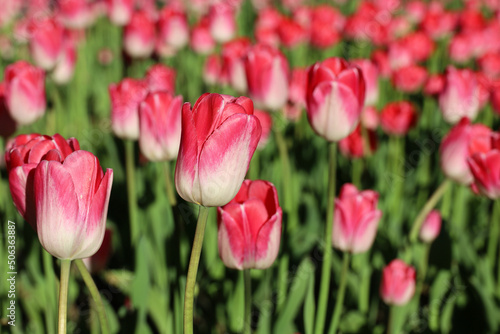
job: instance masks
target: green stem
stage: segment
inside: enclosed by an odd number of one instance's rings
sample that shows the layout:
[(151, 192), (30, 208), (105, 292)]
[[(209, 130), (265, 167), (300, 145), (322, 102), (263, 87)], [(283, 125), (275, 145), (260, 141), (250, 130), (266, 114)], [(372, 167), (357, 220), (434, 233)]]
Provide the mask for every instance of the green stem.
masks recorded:
[(243, 272), (244, 277), (245, 305), (245, 311), (244, 334), (251, 334), (251, 315), (252, 301), (251, 284), (251, 280), (250, 269), (245, 269)]
[(487, 257), (489, 261), (492, 273), (495, 267), (495, 263), (496, 251), (498, 246), (499, 232), (499, 225), (500, 203), (498, 199), (494, 201), (493, 207), (493, 211), (491, 215), (490, 224), (490, 230), (488, 243), (487, 250)]
[(69, 277), (71, 264), (71, 260), (61, 260), (61, 272), (60, 281), (59, 300), (58, 333), (61, 334), (66, 334), (67, 312), (67, 307), (68, 287)]
[(395, 311), (395, 307), (397, 306), (390, 306), (389, 316), (387, 328), (387, 334), (392, 334), (393, 329), (394, 325), (395, 317), (394, 315)]
[(335, 334), (339, 325), (343, 307), (343, 303), (345, 294), (347, 279), (349, 268), (350, 255), (348, 252), (344, 252), (343, 257), (343, 262), (339, 288), (336, 300), (334, 312), (329, 332), (331, 334)]
[(355, 186), (359, 189), (361, 189), (361, 182), (363, 171), (363, 160), (360, 158), (356, 158), (352, 160), (352, 181)]
[(170, 204), (173, 207), (177, 205), (177, 201), (174, 189), (174, 186), (172, 182), (172, 175), (170, 169), (170, 162), (165, 160), (164, 164), (164, 168), (165, 180), (167, 197), (168, 197)]
[(289, 212), (291, 206), (290, 203), (290, 187), (291, 175), (289, 159), (288, 153), (288, 149), (283, 135), (280, 130), (275, 130), (275, 136), (282, 164), (283, 178), (282, 177), (283, 195), (283, 206), (287, 213)]
[(109, 327), (105, 309), (101, 296), (95, 283), (82, 260), (80, 259), (74, 261), (87, 287), (96, 306), (96, 311), (97, 311), (101, 327), (101, 333), (105, 334), (109, 333)]
[(410, 242), (414, 243), (417, 239), (419, 234), (420, 229), (425, 219), (430, 212), (436, 205), (437, 203), (445, 193), (451, 182), (449, 179), (445, 179), (429, 199), (419, 213), (413, 224), (410, 234)]
[(315, 329), (315, 334), (324, 334), (325, 320), (326, 316), (327, 304), (329, 297), (329, 293), (331, 270), (332, 246), (333, 214), (335, 194), (336, 184), (336, 166), (337, 144), (333, 142), (329, 144), (329, 175), (328, 186), (327, 209), (326, 231), (324, 249), (324, 257), (322, 265), (321, 281), (318, 305), (318, 311), (316, 316)]
[(131, 241), (133, 246), (137, 242), (139, 235), (139, 228), (137, 220), (137, 200), (135, 182), (135, 173), (134, 150), (134, 142), (131, 140), (125, 140), (125, 147), (126, 169), (127, 186), (128, 200), (129, 214), (131, 234)]
[(44, 250), (42, 252), (42, 258), (44, 271), (47, 282), (48, 288), (46, 289), (47, 303), (45, 307), (46, 319), (46, 326), (48, 333), (54, 333), (55, 331), (54, 314), (57, 301), (55, 295), (56, 297), (57, 286), (55, 274), (54, 275), (53, 259), (51, 254)]
[(209, 207), (200, 206), (199, 215), (191, 254), (188, 271), (185, 290), (184, 311), (184, 334), (193, 334), (194, 292), (201, 251), (203, 243), (204, 233), (209, 211)]

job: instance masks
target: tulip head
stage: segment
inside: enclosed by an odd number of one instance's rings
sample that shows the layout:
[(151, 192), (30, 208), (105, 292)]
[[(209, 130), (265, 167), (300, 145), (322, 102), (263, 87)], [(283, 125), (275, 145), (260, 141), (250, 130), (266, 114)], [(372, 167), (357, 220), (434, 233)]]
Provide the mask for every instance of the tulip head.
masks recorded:
[(380, 294), (384, 302), (389, 305), (401, 306), (407, 304), (413, 296), (415, 291), (415, 286), (416, 274), (415, 270), (412, 266), (408, 266), (403, 260), (395, 259), (388, 264), (383, 270), (381, 286), (380, 287)]

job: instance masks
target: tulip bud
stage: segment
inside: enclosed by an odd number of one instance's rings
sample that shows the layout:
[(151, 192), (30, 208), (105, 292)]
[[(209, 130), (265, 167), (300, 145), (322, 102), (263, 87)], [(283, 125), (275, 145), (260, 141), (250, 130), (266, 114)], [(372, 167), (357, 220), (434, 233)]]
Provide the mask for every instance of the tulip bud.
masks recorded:
[(282, 210), (279, 204), (276, 188), (269, 182), (261, 180), (245, 180), (235, 198), (224, 206), (218, 208), (218, 245), (220, 257), (227, 267), (241, 270), (246, 269), (267, 269), (274, 263), (279, 250), (281, 234), (282, 216)]
[(310, 37), (312, 46), (325, 49), (334, 45), (341, 40), (341, 32), (345, 23), (345, 19), (340, 12), (330, 5), (321, 5), (313, 9), (311, 15)]
[(175, 90), (176, 71), (174, 69), (161, 64), (156, 64), (149, 68), (146, 74), (146, 80), (150, 92), (167, 91), (174, 92)]
[(235, 90), (242, 93), (247, 91), (247, 79), (245, 69), (244, 57), (247, 54), (251, 44), (249, 38), (238, 38), (223, 45), (221, 54), (222, 56), (222, 75)]
[(86, 0), (63, 0), (57, 2), (58, 10), (58, 16), (61, 21), (65, 27), (73, 29), (83, 29), (89, 27), (93, 22), (95, 17), (90, 3)]
[(368, 190), (359, 192), (353, 184), (345, 184), (342, 188), (339, 196), (335, 201), (335, 209), (333, 226), (332, 241), (334, 247), (343, 251), (354, 253), (361, 253), (367, 251), (372, 245), (375, 238), (379, 221), (382, 215), (381, 211), (377, 209), (378, 195), (375, 191)]
[(15, 121), (21, 125), (27, 125), (32, 123), (42, 117), (45, 112), (46, 105), (45, 90), (45, 76), (44, 71), (24, 61), (19, 61), (6, 67), (4, 75), (5, 91), (5, 101), (10, 114)]
[[(203, 71), (203, 79), (206, 84), (211, 85), (221, 84), (228, 79), (222, 77), (222, 62), (221, 57), (217, 54), (212, 54), (206, 58)], [(246, 80), (245, 83), (246, 86)]]
[(286, 103), (288, 96), (289, 68), (287, 60), (279, 50), (267, 45), (257, 44), (250, 49), (245, 60), (245, 68), (249, 94), (254, 101), (258, 108), (271, 110), (275, 111), (281, 109)]
[(72, 42), (68, 41), (65, 44), (60, 61), (56, 65), (53, 71), (52, 76), (53, 80), (58, 84), (65, 84), (69, 82), (72, 78), (74, 73), (77, 57), (77, 52), (75, 46)]
[(380, 115), (380, 121), (382, 129), (387, 133), (391, 135), (399, 136), (403, 136), (412, 128), (416, 125), (417, 119), (417, 114), (415, 109), (411, 103), (406, 101), (400, 101), (396, 102), (390, 103), (384, 107)]
[(407, 92), (409, 93), (418, 91), (424, 84), (427, 79), (428, 74), (426, 68), (416, 65), (409, 65), (395, 70), (392, 76), (392, 82), (395, 88), (403, 92)]
[(380, 288), (380, 293), (381, 297), (386, 304), (400, 306), (407, 304), (413, 296), (415, 291), (415, 286), (416, 274), (415, 270), (412, 266), (408, 266), (403, 260), (396, 259), (392, 261), (383, 269), (382, 280)]
[(174, 53), (187, 45), (189, 38), (189, 29), (186, 14), (183, 12), (174, 8), (164, 7), (160, 13), (158, 21), (158, 42), (157, 48), (165, 51), (165, 56), (168, 56), (168, 53)]
[(175, 181), (177, 191), (181, 197), (187, 201), (205, 206), (221, 206), (227, 204), (237, 193), (242, 183), (252, 157), (261, 136), (261, 126), (257, 118), (253, 114), (253, 104), (251, 100), (245, 97), (234, 98), (230, 96), (206, 93), (199, 98), (192, 109), (190, 103), (184, 103), (182, 110), (182, 127), (180, 148), (175, 171)]
[(365, 98), (365, 82), (361, 71), (358, 67), (349, 65), (349, 63), (343, 59), (339, 58), (329, 58), (310, 67), (308, 73), (308, 82), (306, 95), (307, 111), (310, 124), (316, 133), (330, 142), (336, 142), (348, 136), (356, 127), (359, 121)]
[(216, 44), (211, 34), (210, 35), (209, 23), (208, 18), (204, 17), (192, 29), (190, 43), (191, 47), (196, 53), (201, 54), (210, 54), (214, 49)]
[[(368, 154), (363, 137), (360, 123), (355, 130), (347, 137), (339, 141), (339, 146), (340, 152), (344, 155), (348, 157), (355, 158), (360, 158)], [(375, 151), (377, 146), (377, 140), (376, 133), (372, 130), (367, 128), (368, 144), (370, 148), (370, 152)]]
[(131, 19), (134, 8), (134, 0), (106, 0), (107, 7), (108, 13), (109, 18), (112, 23), (119, 26), (123, 26), (129, 23), (130, 19)]
[(109, 87), (109, 92), (111, 100), (111, 118), (113, 131), (118, 138), (135, 140), (139, 138), (139, 118), (138, 111), (139, 103), (142, 102), (148, 93), (147, 83), (141, 80), (125, 78), (118, 84), (111, 84)]
[(491, 129), (481, 124), (470, 124), (470, 120), (465, 117), (457, 124), (450, 131), (443, 139), (440, 146), (441, 166), (444, 174), (449, 178), (461, 184), (468, 185), (473, 182), (473, 178), (467, 162), (468, 158), (476, 153), (489, 151), (491, 147), (491, 142), (490, 137), (491, 133)]
[(129, 23), (125, 26), (123, 36), (124, 40), (123, 41), (124, 49), (129, 56), (136, 58), (145, 58), (150, 56), (154, 52), (156, 37), (156, 29), (155, 24), (149, 16), (145, 12), (139, 11), (133, 12), (133, 14)]
[(151, 161), (161, 161), (172, 160), (176, 158), (178, 153), (181, 135), (181, 111), (182, 97), (178, 96), (174, 98), (170, 92), (163, 91), (163, 92), (150, 93), (140, 104), (139, 111), (139, 121), (140, 125), (139, 144), (142, 153)]
[(59, 60), (62, 54), (64, 38), (64, 28), (57, 22), (55, 18), (48, 18), (36, 19), (32, 18), (28, 25), (28, 30), (30, 34), (29, 40), (30, 44), (30, 52), (35, 64), (45, 70), (51, 70)]
[(441, 228), (441, 214), (436, 210), (432, 210), (428, 215), (424, 221), (422, 226), (420, 230), (420, 239), (426, 243), (430, 243), (434, 241), (438, 236), (440, 232)]
[(208, 16), (209, 20), (209, 27), (211, 35), (216, 42), (223, 43), (228, 41), (232, 39), (236, 32), (236, 28), (235, 11), (232, 5), (228, 3), (220, 2), (212, 4), (209, 10)]

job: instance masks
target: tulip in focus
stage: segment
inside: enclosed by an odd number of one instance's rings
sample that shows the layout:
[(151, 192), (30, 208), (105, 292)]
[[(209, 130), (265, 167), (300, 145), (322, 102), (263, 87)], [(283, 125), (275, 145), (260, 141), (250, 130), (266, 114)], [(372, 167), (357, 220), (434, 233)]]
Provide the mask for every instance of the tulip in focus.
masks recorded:
[(176, 158), (178, 153), (181, 135), (181, 114), (182, 96), (175, 97), (169, 92), (163, 91), (149, 94), (140, 104), (139, 111), (139, 122), (140, 126), (139, 139), (139, 146), (143, 154), (151, 161), (161, 161), (172, 160)]
[(206, 93), (199, 98), (192, 109), (189, 103), (184, 104), (182, 110), (182, 127), (180, 148), (175, 171), (175, 182), (177, 191), (181, 197), (187, 201), (205, 206), (222, 206), (228, 203), (238, 193), (261, 135), (261, 126), (257, 117), (253, 115), (253, 103), (248, 97), (235, 98), (231, 96)]
[(249, 93), (258, 108), (274, 111), (281, 109), (285, 104), (288, 98), (289, 69), (287, 60), (283, 54), (277, 49), (267, 45), (258, 44), (249, 49), (245, 62), (245, 68)]
[(137, 11), (133, 13), (130, 22), (125, 26), (123, 34), (123, 43), (124, 49), (128, 55), (134, 58), (145, 58), (150, 56), (154, 52), (156, 37), (156, 29), (155, 24), (151, 18), (144, 11)]
[(415, 109), (411, 103), (406, 101), (400, 101), (396, 102), (390, 103), (384, 107), (380, 115), (380, 123), (383, 130), (387, 133), (391, 135), (399, 136), (403, 136), (412, 128), (416, 125), (417, 119), (417, 114)]
[(109, 87), (109, 91), (111, 102), (111, 113), (112, 129), (116, 136), (122, 139), (128, 139), (135, 140), (139, 138), (139, 115), (138, 111), (139, 103), (142, 102), (148, 93), (147, 83), (145, 81), (136, 79), (126, 78), (117, 84), (111, 84)]
[(397, 259), (392, 261), (383, 269), (381, 286), (380, 287), (380, 293), (381, 297), (386, 304), (400, 306), (407, 304), (413, 296), (415, 292), (415, 286), (416, 274), (415, 270), (412, 266), (408, 266), (404, 261)]
[(350, 65), (348, 62), (340, 58), (329, 58), (310, 67), (308, 73), (308, 82), (306, 94), (307, 111), (310, 124), (316, 133), (330, 142), (336, 142), (346, 137), (356, 128), (361, 114), (365, 99), (365, 83), (362, 72), (358, 67)]
[(441, 214), (436, 210), (432, 210), (428, 215), (424, 221), (419, 234), (421, 240), (426, 243), (430, 243), (434, 241), (438, 236), (440, 232), (441, 228)]
[(335, 207), (332, 239), (333, 247), (348, 252), (355, 254), (364, 252), (371, 248), (375, 238), (379, 222), (382, 215), (381, 211), (377, 209), (378, 197), (378, 193), (372, 190), (358, 191), (354, 185), (350, 184), (344, 184), (340, 192), (340, 196), (335, 201)]
[(105, 269), (111, 254), (112, 248), (112, 229), (106, 228), (102, 244), (98, 251), (90, 257), (82, 259), (88, 270), (93, 274), (95, 274)]
[(43, 70), (32, 65), (24, 61), (19, 61), (6, 67), (4, 74), (4, 90), (5, 102), (9, 112), (13, 119), (20, 125), (27, 125), (32, 123), (42, 117), (45, 112), (46, 107), (45, 88), (45, 74)]
[(249, 269), (265, 269), (270, 267), (276, 259), (279, 249), (281, 236), (282, 210), (279, 204), (276, 188), (269, 182), (261, 180), (245, 180), (236, 196), (226, 205), (218, 208), (218, 245), (220, 257), (227, 267), (240, 270)]

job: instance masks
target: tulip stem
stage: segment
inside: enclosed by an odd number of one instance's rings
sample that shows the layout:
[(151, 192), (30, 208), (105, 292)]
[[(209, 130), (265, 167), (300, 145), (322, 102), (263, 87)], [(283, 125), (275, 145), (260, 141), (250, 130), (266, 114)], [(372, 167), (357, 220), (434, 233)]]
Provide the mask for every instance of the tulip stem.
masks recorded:
[(393, 329), (392, 329), (394, 326), (394, 321), (395, 317), (394, 312), (395, 314), (395, 307), (397, 306), (390, 306), (389, 316), (387, 328), (387, 334), (392, 334)]
[(201, 251), (203, 243), (205, 228), (209, 211), (209, 207), (200, 206), (199, 215), (190, 259), (185, 289), (184, 312), (184, 334), (193, 334), (193, 324), (194, 302), (194, 292)]
[(245, 307), (244, 334), (251, 334), (251, 315), (252, 301), (251, 284), (251, 280), (250, 269), (245, 269), (243, 272), (244, 277), (245, 297)]
[(318, 312), (316, 316), (315, 329), (315, 334), (323, 334), (324, 332), (327, 304), (329, 297), (329, 292), (331, 273), (332, 243), (333, 217), (334, 202), (336, 186), (336, 166), (337, 144), (333, 142), (329, 144), (329, 167), (327, 207), (326, 229), (324, 249), (324, 259), (322, 266), (321, 281), (318, 304)]
[(125, 140), (125, 147), (126, 169), (127, 186), (128, 200), (129, 214), (131, 234), (131, 239), (132, 245), (135, 245), (139, 236), (138, 224), (137, 219), (137, 202), (135, 182), (135, 175), (134, 152), (134, 142), (131, 140)]
[(340, 317), (342, 313), (344, 297), (346, 288), (347, 278), (349, 270), (350, 255), (348, 252), (344, 252), (343, 257), (343, 262), (341, 275), (340, 280), (339, 289), (337, 295), (334, 312), (330, 329), (329, 334), (335, 334), (339, 325), (340, 321)]
[(490, 266), (493, 273), (495, 266), (496, 251), (498, 246), (499, 232), (499, 226), (500, 200), (495, 200), (493, 204), (493, 211), (490, 218), (490, 223), (489, 238), (487, 248), (487, 259), (488, 257)]
[(164, 165), (164, 169), (166, 188), (166, 192), (171, 206), (173, 207), (177, 205), (177, 201), (172, 180), (172, 175), (170, 169), (170, 162), (165, 160)]
[(87, 268), (81, 259), (79, 259), (74, 261), (88, 289), (95, 304), (99, 319), (101, 327), (101, 333), (105, 334), (109, 333), (109, 327), (103, 302), (101, 296), (95, 283)]
[(420, 211), (415, 220), (412, 227), (410, 234), (410, 242), (413, 243), (417, 240), (419, 233), (421, 227), (425, 219), (430, 212), (436, 205), (441, 198), (445, 193), (451, 183), (450, 179), (445, 179), (432, 195)]
[(69, 277), (71, 264), (71, 260), (61, 260), (60, 288), (59, 293), (59, 300), (58, 333), (61, 334), (66, 334), (67, 314), (67, 307), (68, 287)]

